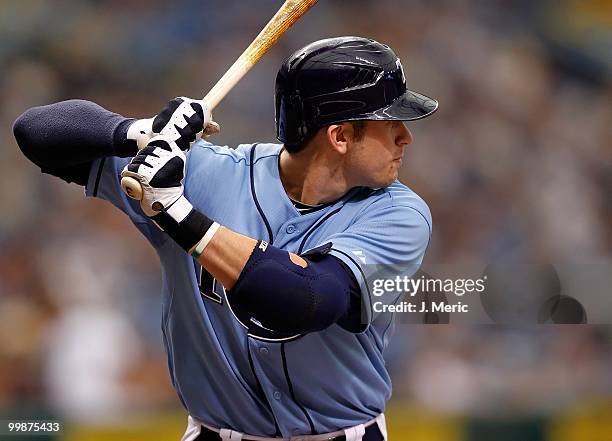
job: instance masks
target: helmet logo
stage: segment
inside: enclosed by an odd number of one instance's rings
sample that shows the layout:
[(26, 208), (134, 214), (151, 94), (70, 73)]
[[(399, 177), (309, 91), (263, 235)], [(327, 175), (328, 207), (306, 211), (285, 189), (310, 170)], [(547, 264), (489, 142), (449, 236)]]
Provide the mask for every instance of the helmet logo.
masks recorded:
[(400, 71), (402, 76), (402, 80), (403, 84), (406, 84), (406, 81), (404, 72), (403, 67), (399, 58), (397, 58), (396, 61), (396, 65), (399, 70)]
[(369, 65), (372, 65), (377, 66), (377, 64), (371, 61), (358, 56), (356, 56), (355, 59), (360, 61)]

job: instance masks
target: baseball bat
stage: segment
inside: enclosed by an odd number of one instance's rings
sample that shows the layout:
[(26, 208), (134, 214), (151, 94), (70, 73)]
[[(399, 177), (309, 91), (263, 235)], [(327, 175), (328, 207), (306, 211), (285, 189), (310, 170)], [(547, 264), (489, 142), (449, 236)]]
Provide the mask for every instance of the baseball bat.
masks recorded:
[[(258, 61), (262, 58), (286, 31), (310, 9), (316, 4), (318, 0), (286, 0), (276, 13), (252, 42), (205, 96), (203, 100), (211, 111)], [(135, 178), (125, 177), (120, 181), (123, 190), (131, 199), (142, 200), (143, 195), (141, 185)]]

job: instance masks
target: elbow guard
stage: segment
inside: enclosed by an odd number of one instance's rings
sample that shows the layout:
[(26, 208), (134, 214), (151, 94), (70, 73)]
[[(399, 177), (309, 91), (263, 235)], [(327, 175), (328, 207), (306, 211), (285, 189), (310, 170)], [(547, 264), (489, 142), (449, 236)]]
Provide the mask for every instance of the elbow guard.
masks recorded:
[(308, 266), (304, 268), (292, 262), (288, 252), (269, 245), (265, 242), (259, 241), (232, 290), (227, 293), (228, 302), (234, 314), (242, 324), (248, 328), (251, 335), (267, 340), (281, 341), (297, 337), (301, 334), (325, 329), (337, 321), (349, 308), (350, 292), (349, 276), (338, 260), (330, 255), (316, 260), (308, 260)]

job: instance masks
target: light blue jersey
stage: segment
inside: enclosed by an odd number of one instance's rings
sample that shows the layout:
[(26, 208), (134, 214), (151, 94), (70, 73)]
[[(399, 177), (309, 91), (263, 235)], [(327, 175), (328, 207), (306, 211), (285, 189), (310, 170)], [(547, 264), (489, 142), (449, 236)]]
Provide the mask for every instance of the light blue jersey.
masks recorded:
[(353, 272), (362, 287), (362, 302), (367, 319), (359, 333), (347, 331), (338, 325), (285, 342), (267, 342), (250, 337), (228, 307), (222, 286), (216, 282), (186, 253), (142, 214), (138, 203), (125, 195), (120, 188), (120, 172), (129, 159), (107, 158), (93, 162), (86, 195), (106, 199), (126, 213), (155, 248), (161, 259), (163, 282), (163, 308), (162, 327), (172, 381), (183, 404), (194, 418), (215, 427), (228, 428), (252, 435), (289, 437), (297, 435), (329, 432), (363, 423), (382, 413), (391, 393), (391, 382), (385, 367), (383, 352), (393, 328), (392, 313), (373, 313), (370, 293), (363, 279), (363, 264), (421, 264), (431, 233), (431, 216), (427, 206), (419, 196), (397, 181), (385, 189), (373, 190), (362, 188), (353, 189), (335, 203), (301, 216), (289, 199), (280, 180), (278, 164), (281, 146), (276, 144), (241, 145), (236, 150), (198, 141), (188, 154), (185, 194), (194, 207), (221, 224), (235, 231), (297, 254), (325, 245), (330, 253), (343, 261)]

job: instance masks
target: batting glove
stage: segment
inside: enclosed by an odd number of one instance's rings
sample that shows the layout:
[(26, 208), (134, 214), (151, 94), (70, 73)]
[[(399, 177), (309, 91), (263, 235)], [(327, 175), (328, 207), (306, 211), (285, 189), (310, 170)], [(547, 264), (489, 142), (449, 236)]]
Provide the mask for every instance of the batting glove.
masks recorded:
[(167, 136), (159, 135), (151, 140), (131, 161), (122, 171), (121, 176), (134, 178), (139, 181), (142, 187), (143, 195), (141, 202), (141, 208), (148, 217), (153, 217), (163, 210), (167, 211), (183, 196), (183, 181), (185, 174), (185, 165), (186, 159), (185, 154), (173, 140)]
[(145, 148), (140, 151), (122, 171), (121, 176), (135, 178), (141, 184), (142, 192), (141, 208), (146, 215), (151, 218), (159, 228), (165, 232), (187, 252), (191, 252), (193, 256), (198, 257), (208, 242), (218, 229), (219, 225), (194, 208), (190, 202), (183, 196), (186, 159), (185, 154), (174, 140), (169, 135), (159, 135), (151, 140)]
[(128, 128), (127, 138), (136, 141), (139, 149), (144, 148), (152, 137), (158, 134), (169, 136), (178, 145), (181, 150), (188, 150), (192, 143), (204, 136), (219, 132), (219, 125), (212, 120), (210, 111), (202, 100), (195, 100), (185, 97), (177, 97), (172, 100), (153, 118), (138, 120)]

